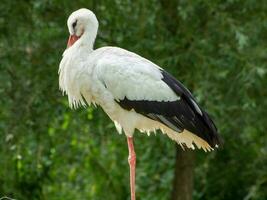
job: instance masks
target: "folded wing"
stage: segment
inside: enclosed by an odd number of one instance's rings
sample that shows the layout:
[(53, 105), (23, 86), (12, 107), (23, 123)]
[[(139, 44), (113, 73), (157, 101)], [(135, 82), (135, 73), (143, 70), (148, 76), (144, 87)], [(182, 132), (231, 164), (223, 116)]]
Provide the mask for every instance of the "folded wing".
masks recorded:
[[(213, 122), (205, 111), (199, 107), (191, 93), (178, 81), (168, 73), (149, 61), (134, 54), (130, 54), (125, 56), (114, 59), (110, 59), (106, 63), (104, 58), (98, 66), (98, 76), (105, 86), (112, 94), (115, 100), (123, 109), (130, 110), (134, 109), (136, 112), (165, 125), (179, 134), (185, 130), (185, 129), (195, 134), (206, 141), (212, 147), (219, 145), (220, 142), (216, 127)], [(113, 64), (111, 60), (117, 60)]]

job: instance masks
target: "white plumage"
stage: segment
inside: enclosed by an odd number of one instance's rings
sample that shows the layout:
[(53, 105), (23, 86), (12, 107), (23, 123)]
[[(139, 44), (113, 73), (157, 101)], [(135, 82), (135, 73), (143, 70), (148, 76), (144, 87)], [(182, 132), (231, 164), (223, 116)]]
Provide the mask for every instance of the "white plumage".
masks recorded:
[[(134, 108), (129, 110), (125, 109), (118, 102), (125, 100), (135, 102), (141, 101), (146, 102), (178, 102), (181, 98), (163, 79), (162, 69), (158, 66), (150, 61), (136, 54), (120, 48), (114, 47), (105, 47), (93, 50), (93, 45), (96, 37), (98, 26), (98, 22), (94, 14), (90, 11), (86, 9), (81, 9), (71, 14), (68, 20), (68, 26), (70, 34), (77, 37), (74, 42), (70, 42), (70, 47), (66, 49), (61, 60), (59, 70), (59, 85), (62, 91), (68, 95), (70, 107), (75, 108), (81, 105), (84, 106), (92, 103), (101, 106), (108, 115), (114, 122), (118, 132), (124, 131), (128, 137), (132, 137), (135, 129), (148, 133), (155, 130), (160, 129), (171, 138), (183, 146), (183, 144), (189, 148), (194, 149), (194, 143), (198, 148), (202, 148), (206, 151), (212, 149), (209, 143), (200, 137), (186, 129), (178, 133), (176, 127), (162, 115), (158, 114), (156, 120), (149, 116), (148, 112), (146, 116), (140, 112), (138, 113)], [(193, 98), (190, 98), (194, 109), (202, 116), (202, 112)], [(175, 121), (179, 122), (180, 118)], [(70, 38), (70, 41), (74, 38)]]

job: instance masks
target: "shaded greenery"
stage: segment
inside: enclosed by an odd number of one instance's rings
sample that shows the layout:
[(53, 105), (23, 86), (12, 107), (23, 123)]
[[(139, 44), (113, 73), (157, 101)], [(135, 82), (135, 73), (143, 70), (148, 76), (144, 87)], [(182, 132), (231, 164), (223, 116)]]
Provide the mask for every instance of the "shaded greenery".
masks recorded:
[[(0, 196), (8, 196), (19, 200), (28, 199), (70, 200), (75, 199), (124, 199), (129, 199), (127, 148), (125, 137), (118, 135), (112, 123), (100, 108), (70, 110), (66, 97), (62, 97), (58, 89), (58, 77), (57, 72), (62, 53), (65, 48), (68, 35), (66, 24), (66, 19), (71, 12), (81, 7), (87, 7), (95, 12), (100, 22), (100, 28), (96, 46), (115, 45), (135, 52), (153, 61), (169, 71), (192, 90), (201, 105), (211, 113), (225, 141), (223, 149), (207, 154), (200, 151), (196, 152), (194, 193), (194, 199), (207, 199), (211, 200), (228, 199), (267, 199), (267, 139), (266, 135), (267, 125), (267, 76), (266, 57), (267, 43), (267, 2), (263, 0), (232, 0), (196, 1), (116, 0), (95, 1), (91, 0), (65, 1), (61, 0), (43, 0), (15, 1), (2, 0), (0, 7), (0, 82), (1, 107), (0, 118)], [(169, 199), (174, 171), (175, 157), (175, 144), (163, 135), (159, 134), (148, 137), (136, 132), (135, 139), (137, 158), (137, 198), (144, 200), (156, 200)]]

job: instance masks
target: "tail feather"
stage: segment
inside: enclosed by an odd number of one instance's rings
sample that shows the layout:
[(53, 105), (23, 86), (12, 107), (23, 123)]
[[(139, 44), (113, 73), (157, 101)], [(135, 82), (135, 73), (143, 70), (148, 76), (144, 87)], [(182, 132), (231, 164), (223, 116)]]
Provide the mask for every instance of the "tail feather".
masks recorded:
[(162, 129), (161, 127), (162, 132), (167, 134), (169, 138), (170, 138), (175, 141), (184, 149), (184, 147), (185, 147), (189, 148), (193, 150), (195, 149), (195, 145), (198, 149), (203, 149), (205, 152), (214, 150), (214, 148), (207, 142), (198, 136), (185, 129), (183, 132), (176, 134), (178, 133), (169, 128), (163, 125)]
[(212, 146), (210, 147), (214, 147), (219, 146), (223, 144), (222, 138), (219, 136), (218, 131), (216, 126), (208, 114), (204, 111), (202, 111), (203, 115), (203, 118), (202, 118), (204, 122), (207, 127), (207, 131), (209, 136), (209, 140), (208, 143)]

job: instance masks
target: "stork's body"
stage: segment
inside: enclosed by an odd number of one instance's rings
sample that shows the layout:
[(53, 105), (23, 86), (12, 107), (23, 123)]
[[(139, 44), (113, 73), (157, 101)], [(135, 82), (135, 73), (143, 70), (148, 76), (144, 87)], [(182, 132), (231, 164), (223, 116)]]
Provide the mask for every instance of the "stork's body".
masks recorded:
[(70, 105), (73, 109), (80, 105), (93, 104), (100, 105), (108, 115), (114, 122), (119, 133), (124, 132), (128, 138), (129, 154), (129, 162), (131, 169), (131, 187), (132, 199), (135, 199), (134, 187), (135, 163), (135, 156), (132, 137), (135, 129), (148, 133), (159, 129), (182, 146), (194, 149), (194, 145), (207, 151), (219, 144), (219, 140), (215, 126), (207, 113), (200, 108), (191, 94), (183, 85), (160, 67), (146, 59), (136, 54), (120, 48), (114, 47), (105, 47), (93, 50), (93, 45), (96, 37), (98, 26), (98, 22), (94, 14), (90, 11), (86, 9), (81, 9), (71, 14), (68, 20), (68, 26), (71, 36), (68, 43), (69, 48), (65, 50), (59, 69), (60, 76), (59, 81), (60, 88), (68, 95)]

